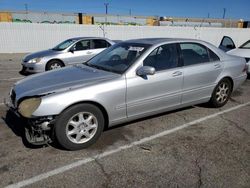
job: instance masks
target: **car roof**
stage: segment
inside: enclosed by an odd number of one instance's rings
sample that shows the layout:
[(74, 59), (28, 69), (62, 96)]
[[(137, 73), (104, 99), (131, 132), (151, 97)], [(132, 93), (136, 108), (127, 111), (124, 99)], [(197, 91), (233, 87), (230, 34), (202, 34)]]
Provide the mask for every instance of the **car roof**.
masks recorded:
[(108, 40), (106, 38), (100, 37), (73, 37), (75, 38), (70, 38), (67, 40), (76, 40), (89, 39), (101, 39)]
[(166, 42), (186, 42), (184, 41), (189, 42), (201, 42), (201, 40), (192, 39), (178, 38), (143, 38), (139, 39), (134, 39), (125, 41), (123, 42), (132, 43), (140, 43), (145, 44), (154, 45)]

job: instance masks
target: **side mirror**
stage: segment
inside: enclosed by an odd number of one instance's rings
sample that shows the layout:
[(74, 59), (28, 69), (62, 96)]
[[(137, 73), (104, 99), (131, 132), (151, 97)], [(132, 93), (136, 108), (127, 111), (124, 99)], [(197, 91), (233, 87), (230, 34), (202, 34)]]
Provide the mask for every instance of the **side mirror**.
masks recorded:
[(143, 66), (139, 68), (136, 72), (137, 75), (140, 76), (154, 75), (155, 73), (155, 68), (150, 66)]
[(74, 53), (75, 49), (76, 48), (72, 47), (69, 49), (69, 52)]

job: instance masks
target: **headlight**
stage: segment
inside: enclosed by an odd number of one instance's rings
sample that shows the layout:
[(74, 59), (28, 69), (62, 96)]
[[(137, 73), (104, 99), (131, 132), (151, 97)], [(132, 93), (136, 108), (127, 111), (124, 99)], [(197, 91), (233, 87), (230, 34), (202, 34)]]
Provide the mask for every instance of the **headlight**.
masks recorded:
[(36, 58), (29, 60), (28, 63), (39, 63), (41, 60), (41, 58)]
[(32, 113), (38, 108), (41, 103), (41, 98), (29, 98), (31, 99), (27, 99), (23, 101), (22, 101), (18, 107), (18, 112), (23, 116), (27, 118), (31, 117)]

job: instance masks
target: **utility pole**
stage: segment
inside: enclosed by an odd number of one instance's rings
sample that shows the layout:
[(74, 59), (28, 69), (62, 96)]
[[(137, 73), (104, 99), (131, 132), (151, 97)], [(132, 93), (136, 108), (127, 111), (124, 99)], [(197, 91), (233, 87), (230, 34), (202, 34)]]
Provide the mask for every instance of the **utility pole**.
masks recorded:
[(226, 12), (226, 8), (223, 8), (223, 19), (225, 19)]
[(105, 9), (105, 15), (106, 13), (105, 20), (105, 25), (107, 25), (107, 19), (108, 11), (108, 7), (109, 3), (104, 3)]
[(28, 4), (26, 3), (24, 4), (26, 13), (28, 12)]
[(129, 14), (131, 17), (132, 13), (132, 10), (130, 8), (129, 10)]

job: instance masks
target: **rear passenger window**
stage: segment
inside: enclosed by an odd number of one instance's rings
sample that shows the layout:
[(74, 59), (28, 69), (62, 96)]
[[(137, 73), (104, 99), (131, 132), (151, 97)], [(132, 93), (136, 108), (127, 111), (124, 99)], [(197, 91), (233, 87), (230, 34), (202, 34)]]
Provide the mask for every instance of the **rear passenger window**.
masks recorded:
[(202, 63), (211, 61), (209, 59), (209, 57), (208, 52), (206, 47), (200, 44), (194, 43), (181, 43), (180, 46), (182, 55), (184, 62), (184, 66), (187, 66)]
[(96, 39), (94, 40), (93, 41), (93, 49), (106, 48), (110, 46), (110, 45), (106, 40)]
[(220, 59), (214, 52), (209, 49), (208, 50), (209, 52), (210, 62), (216, 61), (220, 61)]
[(156, 71), (166, 70), (167, 69), (176, 68), (178, 65), (178, 58), (176, 44), (167, 44), (159, 47), (152, 51), (150, 55), (144, 60), (144, 66), (149, 66), (154, 67)]

